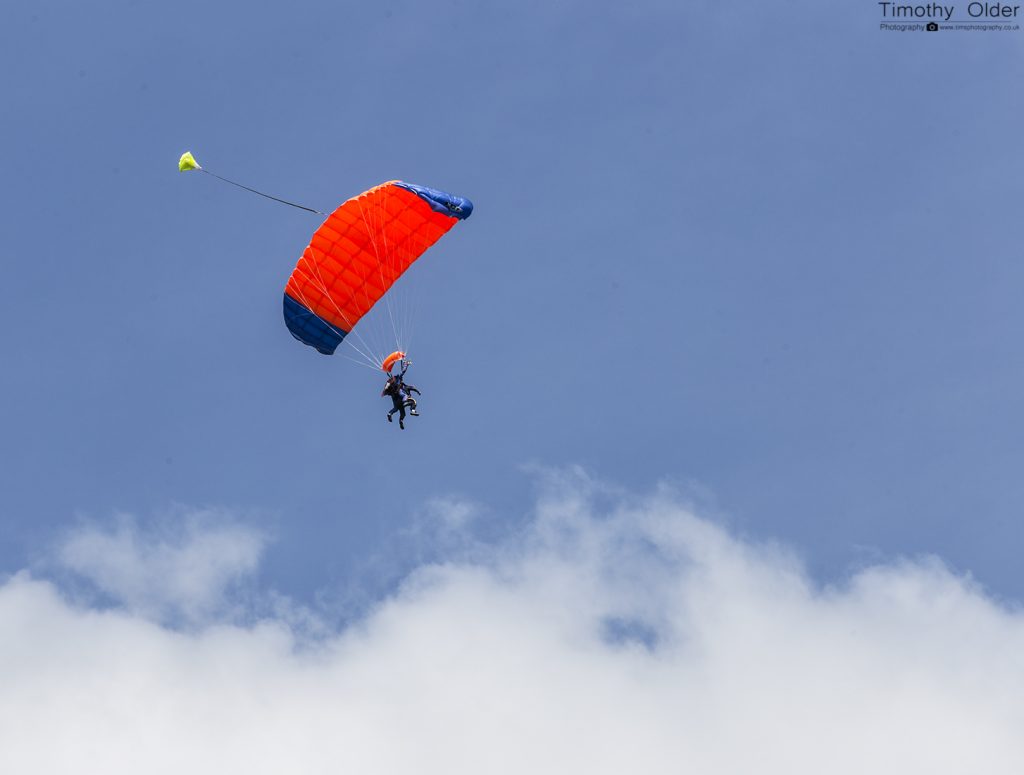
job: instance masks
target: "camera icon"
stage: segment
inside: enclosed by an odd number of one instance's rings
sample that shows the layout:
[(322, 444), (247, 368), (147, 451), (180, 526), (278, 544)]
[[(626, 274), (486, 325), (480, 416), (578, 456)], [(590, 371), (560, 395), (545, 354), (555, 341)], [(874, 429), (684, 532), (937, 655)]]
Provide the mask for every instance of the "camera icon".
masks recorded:
[(938, 31), (939, 27), (938, 23), (934, 22), (929, 22), (926, 26), (926, 31), (932, 32), (934, 31)]

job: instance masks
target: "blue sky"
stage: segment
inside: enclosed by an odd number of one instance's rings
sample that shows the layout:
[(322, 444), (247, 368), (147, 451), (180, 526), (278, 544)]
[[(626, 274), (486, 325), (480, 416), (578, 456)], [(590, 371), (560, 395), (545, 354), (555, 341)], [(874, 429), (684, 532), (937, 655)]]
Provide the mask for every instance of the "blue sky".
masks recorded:
[[(891, 552), (937, 551), (1010, 589), (1018, 496), (1014, 419), (1020, 361), (1013, 335), (1017, 256), (1011, 209), (1019, 186), (1018, 111), (997, 74), (1011, 71), (1015, 39), (928, 41), (871, 31), (869, 13), (825, 18), (774, 47), (757, 17), (673, 12), (669, 6), (586, 14), (578, 7), (341, 9), (255, 10), (250, 18), (111, 6), (110, 15), (45, 4), (8, 29), (15, 125), (8, 249), (18, 292), (7, 308), (9, 510), (27, 541), (76, 512), (159, 511), (173, 501), (257, 509), (298, 539), (296, 562), (316, 544), (380, 540), (423, 495), (456, 489), (501, 502), (524, 487), (516, 467), (525, 462), (585, 463), (613, 480), (641, 487), (663, 477), (698, 481), (750, 531), (789, 536), (841, 564), (852, 542)], [(382, 425), (376, 380), (347, 363), (314, 358), (279, 327), (279, 288), (316, 221), (173, 172), (177, 153), (188, 146), (212, 168), (324, 207), (390, 176), (421, 180), (473, 196), (479, 210), (415, 279), (421, 303), (416, 378), (427, 392), (424, 422), (404, 438)]]
[[(176, 505), (241, 509), (278, 535), (268, 573), (302, 596), (344, 575), (353, 558), (382, 547), (425, 498), (458, 492), (521, 514), (532, 498), (522, 464), (583, 465), (603, 478), (642, 491), (667, 478), (749, 533), (793, 542), (822, 576), (840, 575), (868, 557), (936, 552), (1004, 594), (1019, 596), (1021, 365), (1017, 214), (1021, 175), (1018, 35), (883, 35), (870, 5), (754, 4), (408, 3), (214, 5), (32, 3), (10, 9), (3, 35), (5, 121), (4, 253), (10, 292), (3, 312), (4, 540), (0, 566), (15, 570), (74, 515), (159, 514)], [(213, 170), (323, 210), (382, 180), (399, 177), (470, 196), (478, 209), (411, 278), (419, 304), (413, 378), (424, 391), (423, 418), (404, 437), (382, 422), (385, 407), (370, 371), (299, 348), (280, 323), (279, 292), (317, 220), (204, 179), (178, 175), (173, 162), (188, 147)]]
[[(648, 772), (686, 756), (708, 771), (749, 771), (744, 742), (770, 718), (797, 725), (826, 748), (892, 755), (912, 771), (1020, 765), (1020, 648), (1023, 357), (1019, 220), (1022, 172), (1021, 33), (884, 34), (876, 3), (407, 2), (367, 3), (36, 2), (7, 8), (0, 34), (4, 161), (0, 401), (0, 622), (24, 634), (0, 647), (2, 716), (25, 726), (1, 761), (22, 772), (40, 749), (60, 753), (92, 740), (109, 772), (138, 766), (123, 740), (185, 741), (147, 771), (201, 770), (186, 758), (212, 740), (179, 720), (237, 713), (236, 698), (256, 685), (251, 731), (277, 728), (259, 698), (279, 697), (294, 731), (282, 761), (255, 732), (240, 759), (227, 736), (209, 762), (288, 769), (295, 755), (349, 755), (308, 744), (320, 718), (349, 719), (368, 741), (349, 763), (363, 769), (382, 728), (411, 741), (378, 771), (406, 771), (443, 739), (395, 711), (435, 713), (434, 677), (468, 704), (515, 695), (535, 717), (512, 772), (576, 739), (546, 737), (561, 717), (611, 707), (581, 726), (583, 748), (614, 728), (650, 757)], [(421, 414), (404, 433), (385, 422), (380, 376), (343, 358), (326, 358), (292, 340), (280, 319), (283, 284), (320, 220), (175, 167), (186, 148), (216, 173), (322, 210), (395, 177), (471, 197), (477, 208), (405, 278), (418, 303), (411, 381), (422, 389)], [(31, 743), (57, 709), (91, 706), (93, 674), (110, 677), (111, 714), (73, 714), (55, 746)], [(798, 763), (783, 730), (770, 738), (779, 772), (822, 771), (813, 745)], [(164, 715), (129, 735), (140, 680)], [(480, 746), (493, 752), (509, 725), (486, 713)], [(890, 752), (880, 728), (927, 719)], [(615, 753), (596, 747), (589, 772), (616, 767)], [(305, 637), (326, 645), (315, 663), (303, 662)], [(841, 725), (814, 732), (833, 699)], [(849, 708), (886, 708), (878, 727)], [(825, 769), (878, 770), (869, 757)], [(788, 712), (750, 699), (788, 696)]]

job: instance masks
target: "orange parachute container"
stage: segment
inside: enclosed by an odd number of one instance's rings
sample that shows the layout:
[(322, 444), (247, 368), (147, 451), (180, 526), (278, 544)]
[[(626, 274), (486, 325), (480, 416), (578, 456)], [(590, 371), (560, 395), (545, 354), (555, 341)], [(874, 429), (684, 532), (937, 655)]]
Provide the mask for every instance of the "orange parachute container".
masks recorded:
[[(469, 217), (473, 204), (467, 199), (429, 188), (399, 181), (391, 181), (372, 188), (340, 205), (315, 232), (287, 282), (284, 298), (284, 316), (287, 327), (295, 338), (325, 354), (332, 354), (348, 333), (414, 262), (459, 220)], [(388, 357), (391, 363), (382, 367), (387, 371), (405, 353), (397, 352)]]
[(395, 351), (386, 357), (382, 362), (381, 369), (386, 372), (390, 372), (395, 363), (405, 358), (405, 353), (401, 351)]

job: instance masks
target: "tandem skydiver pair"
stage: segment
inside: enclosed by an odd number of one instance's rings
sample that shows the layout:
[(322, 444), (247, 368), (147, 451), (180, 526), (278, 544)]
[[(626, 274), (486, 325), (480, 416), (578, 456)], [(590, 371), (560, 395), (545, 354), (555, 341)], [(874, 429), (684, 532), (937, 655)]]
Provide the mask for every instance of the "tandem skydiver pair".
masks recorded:
[[(261, 196), (312, 213), (326, 216), (300, 257), (286, 284), (283, 301), (284, 321), (294, 338), (326, 355), (332, 355), (344, 340), (369, 364), (389, 374), (383, 394), (391, 396), (394, 406), (388, 413), (389, 422), (397, 411), (400, 427), (404, 430), (405, 410), (414, 416), (419, 415), (412, 393), (420, 392), (403, 381), (409, 363), (400, 349), (380, 361), (371, 355), (374, 351), (354, 328), (378, 301), (384, 299), (396, 344), (407, 340), (400, 309), (391, 300), (393, 285), (420, 256), (456, 224), (472, 215), (473, 203), (468, 199), (423, 186), (395, 180), (382, 183), (344, 202), (330, 214), (260, 192), (202, 168), (189, 151), (179, 159), (179, 171), (197, 170)], [(390, 369), (399, 362), (401, 371), (393, 376)]]

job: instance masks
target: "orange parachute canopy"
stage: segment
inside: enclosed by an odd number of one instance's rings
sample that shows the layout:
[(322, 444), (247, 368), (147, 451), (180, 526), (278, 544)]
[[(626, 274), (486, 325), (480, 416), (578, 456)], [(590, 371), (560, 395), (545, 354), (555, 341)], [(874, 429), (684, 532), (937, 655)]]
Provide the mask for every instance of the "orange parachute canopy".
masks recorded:
[[(324, 354), (333, 354), (346, 335), (417, 259), (458, 221), (467, 218), (473, 210), (473, 204), (467, 199), (429, 188), (399, 181), (391, 181), (375, 187), (347, 201), (337, 208), (315, 232), (287, 282), (284, 299), (285, 322), (294, 337)], [(402, 358), (404, 354), (396, 351), (387, 360)], [(384, 370), (391, 368), (385, 360)]]

